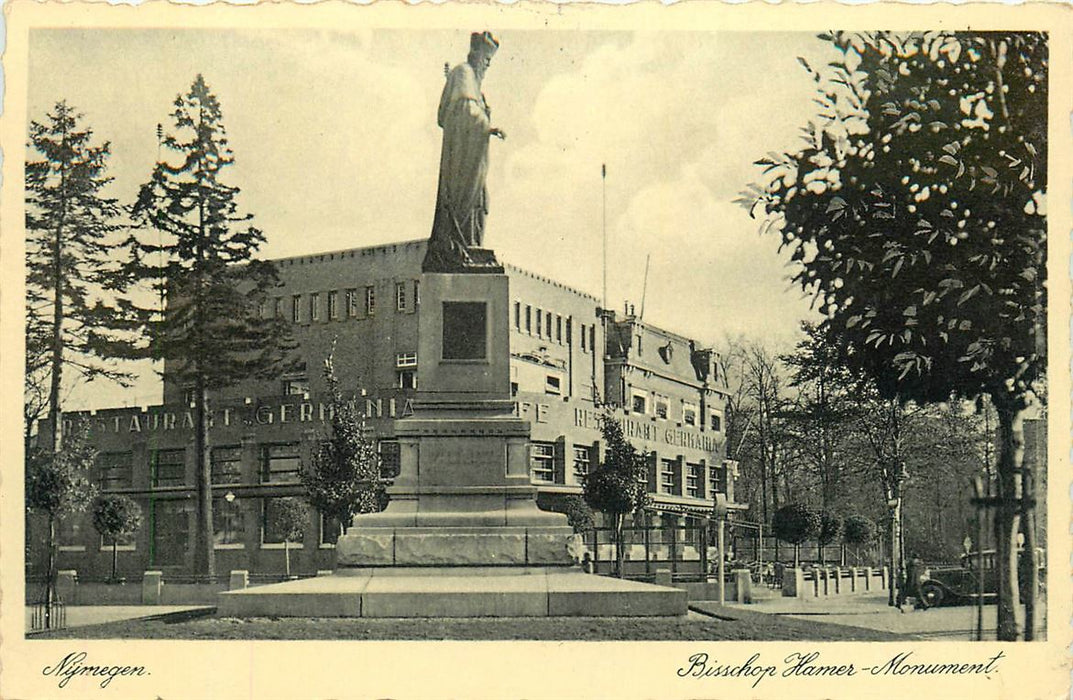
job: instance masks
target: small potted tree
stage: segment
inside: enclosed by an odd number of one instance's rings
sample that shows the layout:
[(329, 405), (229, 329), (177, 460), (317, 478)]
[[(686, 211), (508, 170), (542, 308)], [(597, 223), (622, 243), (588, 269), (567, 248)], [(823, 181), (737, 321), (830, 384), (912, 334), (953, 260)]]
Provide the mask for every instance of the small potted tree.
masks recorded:
[(877, 532), (877, 527), (874, 521), (867, 517), (859, 514), (852, 514), (845, 519), (843, 531), (843, 540), (845, 544), (853, 546), (855, 563), (860, 566), (860, 546), (871, 544), (875, 539)]
[(820, 526), (819, 531), (816, 537), (819, 551), (819, 562), (821, 566), (826, 563), (825, 556), (825, 547), (826, 545), (837, 541), (842, 532), (843, 526), (843, 521), (842, 517), (833, 511), (823, 510), (820, 514)]
[(821, 516), (817, 511), (801, 503), (792, 503), (779, 508), (774, 515), (772, 521), (772, 531), (776, 538), (794, 546), (794, 567), (798, 568), (800, 564), (800, 545), (804, 542), (819, 536), (821, 525)]
[(117, 555), (119, 540), (134, 534), (142, 525), (142, 512), (140, 506), (132, 499), (123, 495), (110, 494), (96, 497), (92, 507), (92, 520), (94, 528), (106, 542), (111, 541), (112, 557), (110, 583), (123, 582), (117, 578)]
[(291, 569), (289, 553), (290, 543), (294, 541), (300, 542), (304, 536), (306, 526), (308, 518), (308, 509), (303, 501), (294, 497), (287, 497), (276, 500), (273, 526), (282, 535), (285, 555), (285, 572), (287, 577), (291, 578)]

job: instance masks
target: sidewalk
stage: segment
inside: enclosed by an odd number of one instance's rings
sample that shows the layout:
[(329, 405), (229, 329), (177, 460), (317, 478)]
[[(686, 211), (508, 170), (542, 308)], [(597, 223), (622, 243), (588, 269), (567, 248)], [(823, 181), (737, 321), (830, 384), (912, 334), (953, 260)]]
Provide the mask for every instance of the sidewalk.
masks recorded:
[[(170, 606), (152, 605), (143, 606), (71, 606), (66, 609), (66, 628), (72, 628), (126, 620), (155, 618), (180, 613), (212, 612), (215, 606), (191, 605), (174, 605)], [(27, 605), (24, 619), (25, 631), (30, 633), (32, 612)]]
[[(964, 640), (968, 641), (976, 639), (977, 611), (976, 605), (952, 605), (924, 610), (916, 609), (910, 604), (903, 606), (903, 611), (888, 605), (887, 590), (847, 596), (798, 599), (778, 596), (757, 598), (753, 604), (726, 603), (728, 608), (779, 615), (801, 619), (821, 620), (825, 622), (919, 636), (929, 639)], [(997, 606), (992, 604), (983, 606), (983, 639), (995, 639), (997, 620)], [(1040, 608), (1042, 613), (1037, 638), (1043, 638), (1046, 629), (1045, 600), (1041, 600)]]

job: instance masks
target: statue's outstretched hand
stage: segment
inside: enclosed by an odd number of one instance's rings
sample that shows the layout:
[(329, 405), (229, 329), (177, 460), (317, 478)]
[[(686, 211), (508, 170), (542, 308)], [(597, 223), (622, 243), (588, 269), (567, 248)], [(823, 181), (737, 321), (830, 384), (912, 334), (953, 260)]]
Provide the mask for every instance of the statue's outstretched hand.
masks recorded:
[(490, 129), (490, 135), (497, 137), (501, 140), (505, 140), (507, 134), (499, 128), (494, 127)]

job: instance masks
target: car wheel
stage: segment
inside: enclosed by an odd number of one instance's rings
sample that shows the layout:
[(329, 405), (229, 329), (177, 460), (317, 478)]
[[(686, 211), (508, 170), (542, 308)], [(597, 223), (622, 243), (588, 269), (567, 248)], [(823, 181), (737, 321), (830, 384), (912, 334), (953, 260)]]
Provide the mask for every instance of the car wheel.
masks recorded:
[(935, 607), (939, 605), (943, 602), (945, 595), (941, 586), (933, 582), (926, 582), (920, 586), (920, 596), (922, 607), (926, 608)]

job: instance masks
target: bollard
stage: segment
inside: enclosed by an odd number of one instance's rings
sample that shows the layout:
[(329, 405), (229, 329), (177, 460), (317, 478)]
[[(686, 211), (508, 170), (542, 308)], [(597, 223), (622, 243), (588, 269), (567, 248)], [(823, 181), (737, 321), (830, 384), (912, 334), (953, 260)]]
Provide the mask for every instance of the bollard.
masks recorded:
[(859, 572), (857, 567), (850, 567), (850, 593), (856, 593), (858, 586), (858, 578)]
[(831, 569), (831, 574), (833, 577), (833, 593), (837, 595), (841, 594), (841, 570), (838, 568)]
[(161, 604), (163, 583), (161, 571), (146, 571), (143, 578), (142, 585), (142, 605), (157, 605)]
[(889, 568), (885, 565), (882, 569), (881, 589), (888, 589), (889, 572)]
[(68, 606), (77, 604), (76, 596), (77, 590), (77, 570), (61, 570), (57, 572), (56, 591), (59, 600)]
[(784, 569), (783, 576), (783, 584), (782, 595), (785, 597), (805, 597), (805, 586), (804, 573), (802, 569), (793, 567)]
[(242, 590), (248, 587), (249, 580), (248, 571), (246, 570), (232, 570), (230, 573), (229, 586), (228, 590)]
[(668, 569), (657, 569), (655, 576), (655, 584), (663, 586), (671, 586), (672, 580), (671, 571)]
[(871, 591), (872, 583), (873, 571), (871, 567), (866, 567), (863, 569), (864, 575), (864, 591)]
[(735, 583), (735, 598), (738, 603), (747, 604), (752, 603), (751, 586), (751, 575), (749, 569), (735, 569), (733, 572)]

